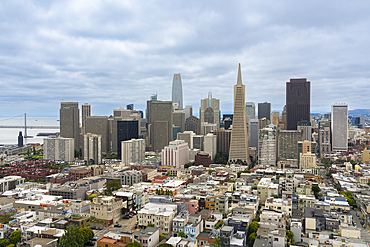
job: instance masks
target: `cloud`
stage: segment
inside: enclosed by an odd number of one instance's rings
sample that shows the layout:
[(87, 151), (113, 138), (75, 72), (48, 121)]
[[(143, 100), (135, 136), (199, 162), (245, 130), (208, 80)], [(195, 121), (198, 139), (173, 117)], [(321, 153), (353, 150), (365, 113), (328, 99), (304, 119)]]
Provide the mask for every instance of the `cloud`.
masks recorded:
[(311, 83), (311, 112), (330, 111), (330, 105), (337, 102), (348, 103), (350, 109), (370, 107), (363, 99), (368, 96), (369, 78), (369, 6), (365, 0), (352, 3), (332, 1), (312, 1), (308, 2), (272, 1), (257, 2), (253, 1), (170, 1), (91, 1), (10, 1), (0, 3), (0, 59), (1, 115), (18, 115), (25, 112), (35, 115), (58, 115), (61, 100), (92, 103), (92, 113), (98, 115), (111, 115), (113, 109), (134, 103), (136, 109), (144, 110), (148, 98), (157, 91), (160, 100), (170, 100), (173, 73), (181, 73), (183, 82), (184, 104), (193, 106), (195, 113), (201, 99), (206, 97), (210, 90), (214, 97), (221, 99), (222, 112), (231, 112), (233, 107), (233, 87), (236, 83), (238, 62), (242, 64), (243, 81), (246, 86), (247, 101), (259, 102), (270, 101), (273, 109), (281, 110), (285, 102), (285, 83), (291, 78), (306, 77)]

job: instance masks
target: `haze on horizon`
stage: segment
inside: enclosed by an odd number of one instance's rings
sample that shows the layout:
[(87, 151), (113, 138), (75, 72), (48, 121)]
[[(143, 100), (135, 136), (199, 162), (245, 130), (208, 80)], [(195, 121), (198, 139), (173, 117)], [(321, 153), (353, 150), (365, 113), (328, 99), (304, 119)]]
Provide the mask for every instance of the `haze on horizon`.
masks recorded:
[(0, 100), (0, 116), (14, 116), (26, 112), (31, 115), (58, 116), (61, 101), (74, 101), (92, 104), (92, 115), (111, 115), (114, 109), (133, 103), (136, 110), (145, 110), (146, 99), (157, 92), (159, 100), (171, 100), (172, 77), (176, 73), (181, 73), (183, 87), (184, 105), (192, 105), (196, 115), (200, 102), (211, 90), (213, 97), (220, 99), (222, 112), (233, 112), (233, 87), (236, 83), (238, 63), (241, 63), (243, 83), (246, 87), (246, 101), (272, 103), (272, 109), (281, 111), (285, 103), (285, 83), (292, 78), (307, 78), (311, 83), (311, 112), (329, 112), (331, 104), (342, 102), (348, 104), (350, 109), (370, 108), (369, 102), (365, 100), (369, 93), (370, 45), (369, 47), (370, 6), (367, 1), (346, 2), (342, 1), (266, 1), (262, 2), (248, 1), (113, 1), (14, 1), (0, 2)]

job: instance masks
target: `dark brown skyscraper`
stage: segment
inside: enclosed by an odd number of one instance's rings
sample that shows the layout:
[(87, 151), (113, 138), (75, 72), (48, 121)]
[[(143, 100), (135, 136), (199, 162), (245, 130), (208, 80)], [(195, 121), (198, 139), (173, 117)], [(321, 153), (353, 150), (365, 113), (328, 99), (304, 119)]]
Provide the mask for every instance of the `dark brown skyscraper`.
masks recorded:
[(290, 79), (290, 82), (286, 82), (286, 130), (297, 130), (297, 123), (301, 121), (310, 121), (310, 82), (305, 78), (301, 79)]

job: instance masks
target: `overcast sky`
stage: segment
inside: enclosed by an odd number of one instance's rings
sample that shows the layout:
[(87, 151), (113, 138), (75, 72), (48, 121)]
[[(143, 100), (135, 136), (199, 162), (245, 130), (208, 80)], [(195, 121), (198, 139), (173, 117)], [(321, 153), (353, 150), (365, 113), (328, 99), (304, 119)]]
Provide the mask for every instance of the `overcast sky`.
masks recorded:
[(171, 100), (172, 74), (181, 73), (185, 105), (192, 105), (196, 112), (201, 98), (206, 98), (209, 91), (221, 101), (222, 113), (233, 111), (233, 87), (236, 83), (238, 63), (241, 63), (243, 82), (246, 86), (246, 101), (261, 102), (272, 102), (272, 109), (281, 111), (285, 101), (285, 83), (291, 78), (307, 78), (311, 83), (311, 112), (329, 112), (331, 104), (340, 102), (347, 103), (350, 109), (369, 108), (370, 40), (370, 1), (177, 1), (93, 1), (20, 1), (0, 1), (0, 116), (13, 116), (21, 114), (58, 116), (61, 101), (77, 101), (81, 104), (86, 102), (92, 104), (92, 115), (111, 115), (113, 110), (134, 102), (136, 110), (144, 110), (146, 102), (157, 91), (159, 100)]

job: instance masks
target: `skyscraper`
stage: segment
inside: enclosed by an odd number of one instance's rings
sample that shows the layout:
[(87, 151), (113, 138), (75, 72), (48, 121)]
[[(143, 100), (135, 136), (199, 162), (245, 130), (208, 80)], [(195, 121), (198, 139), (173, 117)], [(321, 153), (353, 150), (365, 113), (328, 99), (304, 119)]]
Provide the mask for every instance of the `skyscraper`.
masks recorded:
[(249, 150), (248, 143), (248, 136), (246, 123), (245, 108), (245, 85), (242, 85), (241, 68), (239, 63), (237, 83), (234, 87), (234, 106), (233, 125), (232, 129), (231, 138), (229, 158), (229, 162), (235, 162), (239, 160), (246, 163), (250, 164)]
[(180, 74), (174, 74), (172, 88), (172, 102), (178, 104), (180, 109), (183, 109), (183, 100), (182, 83)]
[(91, 105), (87, 103), (86, 103), (82, 105), (82, 134), (86, 134), (86, 129), (85, 124), (86, 126), (86, 121), (87, 117), (90, 117), (91, 115)]
[(310, 122), (310, 82), (305, 78), (300, 79), (290, 79), (290, 82), (286, 82), (286, 130), (297, 130), (297, 124), (301, 121), (305, 121)]
[(267, 118), (265, 119), (271, 120), (271, 103), (265, 102), (263, 103), (258, 103), (258, 119)]
[(74, 147), (75, 149), (79, 149), (79, 113), (78, 102), (61, 102), (60, 117), (60, 136), (64, 138), (74, 138)]
[(201, 100), (200, 112), (200, 117), (201, 123), (205, 122), (212, 121), (211, 123), (216, 124), (217, 128), (219, 127), (220, 123), (220, 100), (215, 98), (212, 98), (212, 93), (208, 93), (208, 98)]
[(173, 137), (173, 133), (172, 128), (173, 124), (172, 105), (172, 101), (151, 101), (150, 110), (150, 142), (152, 151), (159, 152), (172, 141)]
[(246, 121), (249, 121), (251, 119), (255, 119), (255, 104), (252, 102), (246, 102), (245, 106), (246, 108), (245, 107), (246, 117)]
[(138, 120), (125, 120), (121, 121), (117, 121), (117, 157), (121, 159), (121, 154), (122, 148), (121, 150), (122, 141), (125, 141), (133, 139), (137, 139), (139, 138), (138, 131)]
[(332, 104), (331, 119), (331, 123), (332, 145), (332, 150), (333, 152), (342, 151), (347, 151), (348, 149), (348, 105), (344, 104), (334, 104), (333, 106)]

